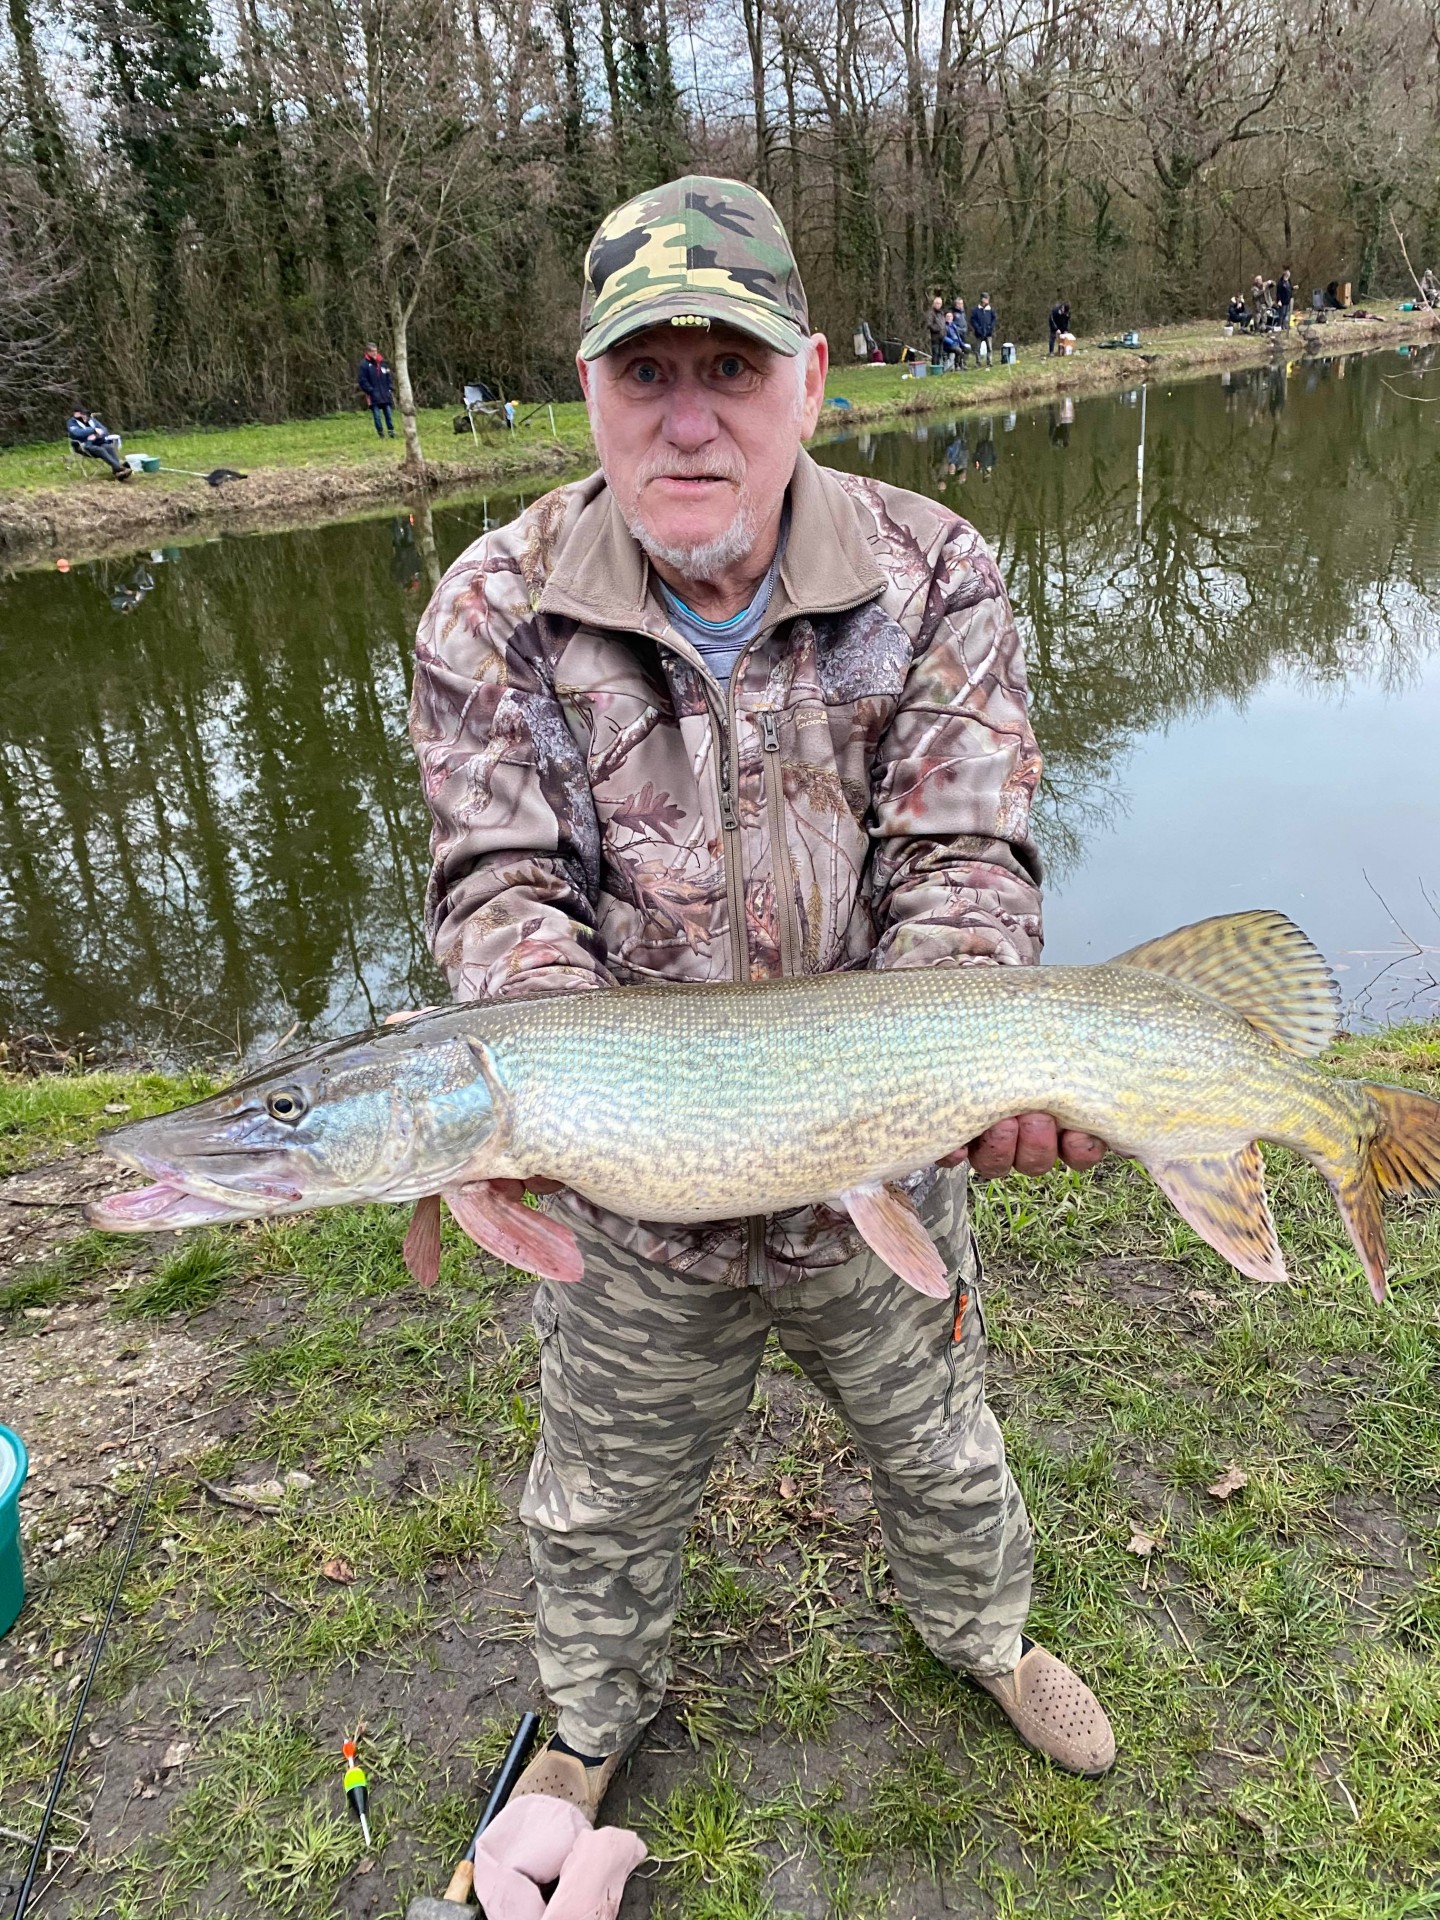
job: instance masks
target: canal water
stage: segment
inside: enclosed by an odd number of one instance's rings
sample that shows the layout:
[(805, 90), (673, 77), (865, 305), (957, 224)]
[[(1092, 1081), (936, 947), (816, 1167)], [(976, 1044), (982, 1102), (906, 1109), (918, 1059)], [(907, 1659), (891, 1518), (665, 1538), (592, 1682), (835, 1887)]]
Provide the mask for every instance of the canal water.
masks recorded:
[[(1094, 960), (1184, 921), (1252, 904), (1282, 907), (1313, 934), (1338, 970), (1355, 1024), (1440, 1013), (1440, 358), (1405, 352), (1254, 371), (891, 432), (841, 431), (816, 448), (823, 461), (940, 497), (975, 522), (999, 556), (1024, 636), (1046, 776), (1039, 830), (1047, 865), (1048, 958)], [(517, 504), (490, 499), (436, 509), (433, 540), (404, 513), (297, 533), (222, 539), (0, 582), (0, 1033), (45, 1033), (180, 1058), (249, 1051), (281, 1036), (335, 1033), (440, 996), (419, 926), (428, 832), (404, 729), (409, 649), (436, 556), (442, 565)]]

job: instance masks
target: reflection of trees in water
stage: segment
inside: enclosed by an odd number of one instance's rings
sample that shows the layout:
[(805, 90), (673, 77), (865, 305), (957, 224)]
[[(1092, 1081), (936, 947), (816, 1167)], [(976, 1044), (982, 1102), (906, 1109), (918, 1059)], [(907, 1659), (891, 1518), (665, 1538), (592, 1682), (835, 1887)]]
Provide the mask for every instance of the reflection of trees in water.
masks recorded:
[(367, 524), (313, 534), (221, 543), (183, 556), (135, 617), (116, 619), (98, 578), (21, 578), (7, 589), (7, 698), (0, 726), (0, 1022), (53, 1022), (68, 1032), (122, 1032), (215, 1049), (291, 1023), (330, 1027), (434, 992), (414, 912), (424, 881), (425, 820), (404, 730), (412, 608), (389, 585), (383, 527)]
[[(1407, 406), (1382, 383), (1389, 363), (1320, 364), (1308, 393), (1278, 365), (1234, 373), (1218, 406), (1216, 382), (1152, 390), (1149, 405), (1143, 522), (1135, 524), (1139, 410), (1110, 400), (1079, 405), (1070, 443), (1055, 444), (1039, 414), (999, 441), (994, 484), (985, 497), (940, 495), (974, 516), (998, 554), (1025, 638), (1036, 730), (1047, 758), (1038, 829), (1054, 875), (1076, 862), (1085, 841), (1124, 805), (1119, 767), (1137, 737), (1220, 702), (1239, 705), (1276, 673), (1290, 673), (1311, 685), (1340, 684), (1359, 673), (1402, 683), (1438, 641), (1432, 601), (1440, 568), (1440, 449), (1420, 407)], [(937, 490), (911, 448), (879, 442), (874, 459), (840, 461), (902, 484)]]
[[(448, 552), (470, 535), (452, 511), (203, 546), (152, 568), (155, 583), (123, 618), (112, 602), (135, 564), (16, 579), (0, 591), (0, 652), (7, 697), (0, 711), (0, 1024), (126, 1034), (218, 1049), (290, 1026), (328, 1030), (436, 993), (419, 926), (427, 823), (403, 727), (411, 632), (438, 565), (434, 526)], [(1048, 414), (846, 440), (824, 457), (895, 482), (962, 504), (996, 547), (1026, 636), (1037, 729), (1048, 760), (1040, 830), (1053, 873), (1061, 873), (1123, 805), (1123, 759), (1134, 740), (1218, 701), (1240, 704), (1277, 672), (1337, 686), (1358, 673), (1402, 680), (1437, 641), (1433, 602), (1440, 571), (1440, 450), (1430, 413), (1389, 390), (1416, 367), (1387, 359), (1295, 379), (1267, 368), (1149, 396), (1144, 523), (1135, 528), (1137, 408), (1111, 400), (1079, 403), (1068, 445), (1051, 438)], [(961, 495), (947, 466), (971, 477)]]

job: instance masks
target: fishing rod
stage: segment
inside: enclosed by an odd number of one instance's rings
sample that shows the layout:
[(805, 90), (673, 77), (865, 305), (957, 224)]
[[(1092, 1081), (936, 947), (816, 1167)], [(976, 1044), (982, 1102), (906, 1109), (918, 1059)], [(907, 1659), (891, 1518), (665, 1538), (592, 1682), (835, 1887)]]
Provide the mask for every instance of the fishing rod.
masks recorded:
[(65, 1784), (91, 1689), (138, 1539), (158, 1470), (158, 1451), (152, 1457), (148, 1474), (135, 1505), (121, 1563), (111, 1591), (106, 1614), (96, 1638), (91, 1660), (82, 1685), (66, 1743), (52, 1781), (50, 1793), (32, 1849), (27, 1869), (11, 1920), (24, 1920), (44, 1853), (46, 1840)]

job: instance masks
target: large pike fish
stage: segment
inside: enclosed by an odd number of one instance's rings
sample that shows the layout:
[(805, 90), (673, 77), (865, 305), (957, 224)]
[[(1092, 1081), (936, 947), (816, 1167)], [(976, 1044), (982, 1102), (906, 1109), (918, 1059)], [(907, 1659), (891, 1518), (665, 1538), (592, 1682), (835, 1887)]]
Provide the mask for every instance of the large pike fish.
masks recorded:
[(1265, 1282), (1285, 1278), (1257, 1141), (1280, 1142), (1310, 1159), (1330, 1184), (1377, 1301), (1385, 1295), (1386, 1259), (1380, 1195), (1440, 1187), (1440, 1103), (1406, 1089), (1329, 1077), (1310, 1064), (1336, 1033), (1339, 993), (1321, 955), (1282, 914), (1258, 911), (1211, 919), (1147, 943), (1099, 966), (858, 971), (748, 985), (646, 985), (436, 1011), (281, 1062), (192, 1107), (116, 1129), (105, 1150), (155, 1183), (96, 1202), (88, 1215), (101, 1228), (153, 1229), (282, 1214), (357, 1201), (418, 1202), (405, 1247), (412, 1274), (430, 1280), (439, 1262), (440, 1197), (479, 1246), (549, 1279), (576, 1281), (583, 1271), (579, 1245), (567, 1227), (522, 1203), (521, 1180), (554, 1181), (623, 1216), (671, 1223), (761, 1215), (823, 1200), (845, 1209), (880, 1258), (923, 1293), (945, 1293), (944, 1267), (900, 1181), (1015, 1113), (1039, 1109), (1142, 1162), (1187, 1223), (1241, 1272)]

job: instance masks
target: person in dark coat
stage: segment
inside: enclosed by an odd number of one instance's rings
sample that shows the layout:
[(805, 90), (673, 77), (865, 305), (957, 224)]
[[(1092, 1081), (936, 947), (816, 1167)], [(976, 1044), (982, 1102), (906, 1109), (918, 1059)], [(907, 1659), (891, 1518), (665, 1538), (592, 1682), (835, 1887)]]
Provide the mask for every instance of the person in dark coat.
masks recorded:
[(1282, 273), (1276, 285), (1276, 302), (1279, 308), (1279, 323), (1281, 327), (1289, 327), (1291, 309), (1294, 297), (1292, 280), (1290, 272), (1287, 266)]
[(1049, 353), (1053, 356), (1056, 350), (1057, 335), (1070, 332), (1071, 312), (1068, 302), (1063, 299), (1058, 299), (1049, 314)]
[(116, 480), (130, 480), (131, 468), (120, 456), (121, 436), (109, 431), (99, 415), (77, 407), (67, 421), (67, 435), (73, 448), (82, 456), (99, 459), (109, 465)]
[(366, 397), (371, 410), (376, 433), (380, 437), (395, 437), (392, 412), (393, 386), (391, 370), (375, 343), (368, 343), (357, 371), (357, 384)]
[(943, 299), (937, 295), (932, 298), (931, 305), (926, 317), (929, 339), (931, 364), (937, 368), (942, 366), (944, 354), (944, 343), (945, 319)]
[(1247, 325), (1249, 314), (1244, 297), (1238, 293), (1231, 297), (1227, 311), (1227, 323), (1232, 326), (1242, 328)]
[(977, 365), (991, 363), (991, 341), (996, 325), (996, 315), (991, 305), (989, 293), (982, 293), (978, 304), (970, 316), (970, 329), (975, 342), (974, 351)]

